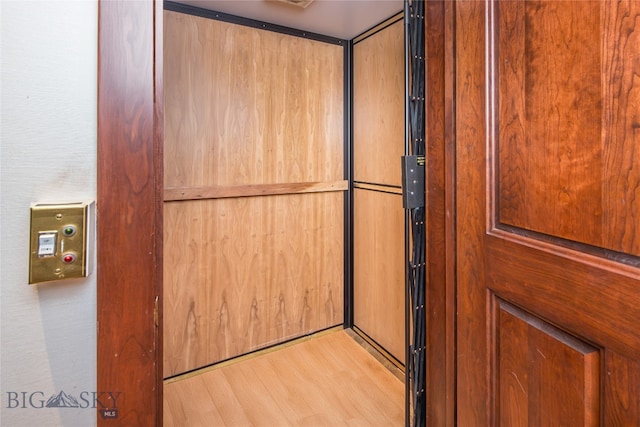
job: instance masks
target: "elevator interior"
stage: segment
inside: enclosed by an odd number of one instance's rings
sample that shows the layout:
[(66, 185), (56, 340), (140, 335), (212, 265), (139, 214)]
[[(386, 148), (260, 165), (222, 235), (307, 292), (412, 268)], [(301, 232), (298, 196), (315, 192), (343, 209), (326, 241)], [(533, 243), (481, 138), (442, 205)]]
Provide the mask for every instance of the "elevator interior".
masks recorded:
[(405, 239), (400, 164), (405, 142), (405, 106), (404, 29), (400, 2), (395, 12), (348, 40), (174, 3), (165, 3), (164, 30), (164, 80), (165, 131), (164, 142), (164, 236), (163, 373), (168, 382), (265, 349), (338, 327), (353, 331), (361, 342), (401, 370), (405, 362)]

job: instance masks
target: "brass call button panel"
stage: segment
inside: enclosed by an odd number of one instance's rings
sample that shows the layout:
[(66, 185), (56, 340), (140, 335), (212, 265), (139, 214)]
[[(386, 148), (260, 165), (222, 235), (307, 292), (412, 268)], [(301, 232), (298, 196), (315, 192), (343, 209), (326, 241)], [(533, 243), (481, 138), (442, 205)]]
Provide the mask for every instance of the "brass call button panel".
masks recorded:
[(86, 203), (60, 204), (36, 204), (31, 207), (30, 257), (29, 284), (45, 282), (70, 278), (86, 277), (91, 273), (92, 267), (91, 258), (88, 253), (93, 244), (93, 234), (94, 202)]

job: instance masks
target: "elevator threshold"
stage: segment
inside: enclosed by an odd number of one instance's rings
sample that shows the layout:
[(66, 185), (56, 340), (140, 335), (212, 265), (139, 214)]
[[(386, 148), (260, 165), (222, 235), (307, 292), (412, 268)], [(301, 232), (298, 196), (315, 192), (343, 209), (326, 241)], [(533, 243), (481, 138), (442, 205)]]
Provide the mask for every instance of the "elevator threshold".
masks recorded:
[(346, 425), (373, 426), (400, 426), (404, 424), (404, 385), (398, 372), (375, 354), (375, 349), (367, 348), (352, 330), (338, 329), (329, 331), (231, 361), (165, 381), (164, 388), (164, 426), (180, 427), (211, 426), (334, 426)]

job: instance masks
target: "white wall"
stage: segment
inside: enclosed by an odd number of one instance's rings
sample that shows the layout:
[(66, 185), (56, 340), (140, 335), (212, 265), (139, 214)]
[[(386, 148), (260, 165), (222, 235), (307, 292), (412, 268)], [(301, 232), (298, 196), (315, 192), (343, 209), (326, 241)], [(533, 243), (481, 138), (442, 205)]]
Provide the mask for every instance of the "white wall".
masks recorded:
[(29, 207), (32, 202), (58, 202), (94, 200), (96, 193), (97, 91), (97, 0), (49, 1), (0, 0), (1, 55), (0, 128), (0, 295), (0, 418), (2, 426), (90, 426), (96, 423), (95, 408), (64, 409), (35, 408), (52, 395), (62, 391), (74, 397), (85, 407), (96, 387), (96, 273), (88, 278), (32, 286), (28, 286), (29, 234)]

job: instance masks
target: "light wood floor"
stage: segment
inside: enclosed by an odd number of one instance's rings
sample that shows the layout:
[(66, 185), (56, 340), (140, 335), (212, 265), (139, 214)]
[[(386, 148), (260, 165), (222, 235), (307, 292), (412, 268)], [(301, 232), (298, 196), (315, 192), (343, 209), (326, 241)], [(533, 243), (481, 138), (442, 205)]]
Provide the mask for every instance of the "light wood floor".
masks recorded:
[(402, 426), (404, 422), (404, 384), (351, 337), (347, 332), (340, 330), (223, 366), (195, 375), (166, 381), (164, 388), (164, 425), (177, 427), (218, 426)]

